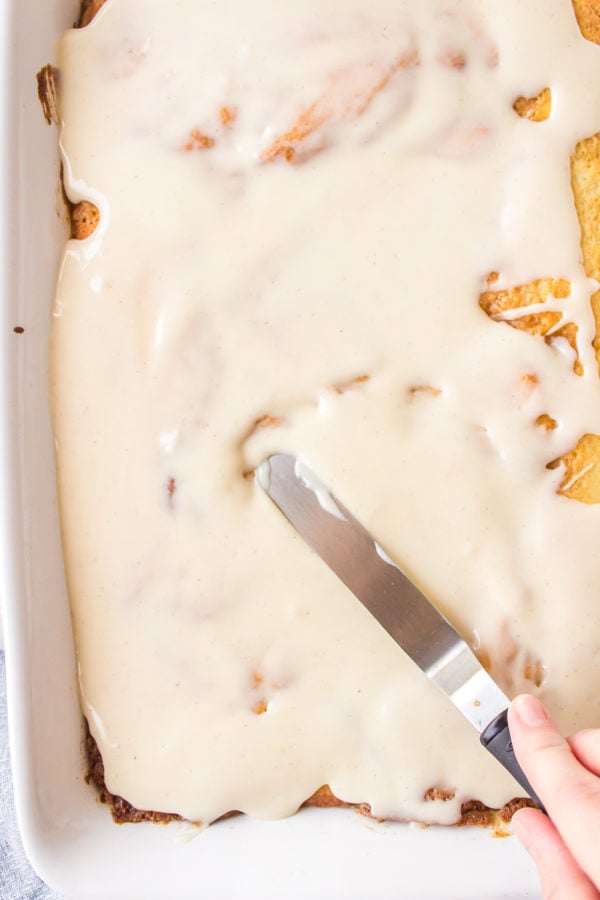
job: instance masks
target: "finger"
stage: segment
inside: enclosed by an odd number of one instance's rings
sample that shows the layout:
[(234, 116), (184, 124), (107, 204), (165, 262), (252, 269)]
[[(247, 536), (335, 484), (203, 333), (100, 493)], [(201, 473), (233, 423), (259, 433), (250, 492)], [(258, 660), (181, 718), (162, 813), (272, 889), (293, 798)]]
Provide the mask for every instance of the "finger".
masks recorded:
[(578, 732), (569, 738), (567, 740), (574, 754), (577, 758), (585, 767), (596, 775), (600, 777), (600, 729), (586, 729)]
[(543, 896), (547, 900), (598, 900), (599, 893), (572, 856), (558, 832), (548, 817), (537, 810), (524, 809), (516, 812), (512, 819), (512, 830), (533, 858), (539, 873)]
[(596, 837), (600, 830), (600, 779), (585, 768), (575, 756), (566, 740), (562, 737), (539, 701), (531, 695), (522, 695), (512, 702), (509, 712), (509, 729), (517, 758), (537, 794), (543, 801), (553, 822), (576, 860), (596, 886), (600, 886), (600, 863), (597, 850)]

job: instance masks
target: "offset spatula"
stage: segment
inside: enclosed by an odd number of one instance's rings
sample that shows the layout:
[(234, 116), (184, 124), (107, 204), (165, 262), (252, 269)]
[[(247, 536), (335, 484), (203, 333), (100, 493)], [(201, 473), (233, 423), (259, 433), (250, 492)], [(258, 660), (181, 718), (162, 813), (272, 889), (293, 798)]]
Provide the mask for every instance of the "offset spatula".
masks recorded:
[(436, 609), (351, 514), (299, 460), (287, 454), (274, 454), (257, 469), (257, 481), (299, 533), (364, 605), (419, 667), (452, 701), (477, 730), (482, 744), (513, 776), (531, 798), (545, 811), (517, 761), (512, 745), (507, 720), (508, 699), (481, 665), (470, 648), (448, 621)]

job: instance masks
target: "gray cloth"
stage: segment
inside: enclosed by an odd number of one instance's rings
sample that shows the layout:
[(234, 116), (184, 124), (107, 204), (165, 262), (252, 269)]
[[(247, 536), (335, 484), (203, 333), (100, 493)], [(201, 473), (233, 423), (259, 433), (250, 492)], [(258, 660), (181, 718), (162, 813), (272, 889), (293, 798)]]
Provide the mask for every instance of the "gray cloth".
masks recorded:
[(39, 879), (29, 864), (24, 852), (17, 826), (14, 801), (8, 738), (5, 666), (4, 652), (0, 649), (0, 900), (62, 900), (59, 896)]

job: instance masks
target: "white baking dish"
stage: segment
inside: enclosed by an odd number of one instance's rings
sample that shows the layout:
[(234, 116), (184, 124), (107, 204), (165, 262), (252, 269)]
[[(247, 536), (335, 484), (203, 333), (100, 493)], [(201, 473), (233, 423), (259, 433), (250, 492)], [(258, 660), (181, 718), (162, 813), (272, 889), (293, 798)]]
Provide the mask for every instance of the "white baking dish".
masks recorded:
[[(61, 214), (55, 129), (45, 123), (36, 97), (35, 72), (52, 58), (55, 37), (76, 18), (77, 0), (0, 0), (3, 50), (2, 109), (4, 128), (2, 254), (3, 293), (1, 326), (0, 537), (11, 742), (18, 813), (25, 849), (41, 877), (73, 900), (88, 898), (167, 900), (192, 897), (221, 898), (366, 898), (485, 899), (539, 897), (536, 877), (530, 861), (514, 839), (499, 840), (481, 829), (418, 829), (391, 823), (378, 824), (345, 810), (309, 810), (282, 822), (264, 823), (240, 817), (219, 824), (189, 839), (191, 830), (185, 826), (115, 825), (84, 780), (74, 653), (62, 564), (54, 481), (53, 448), (47, 405), (46, 351), (52, 294), (59, 250), (64, 237), (64, 218)], [(13, 326), (23, 326), (24, 334), (14, 334)]]

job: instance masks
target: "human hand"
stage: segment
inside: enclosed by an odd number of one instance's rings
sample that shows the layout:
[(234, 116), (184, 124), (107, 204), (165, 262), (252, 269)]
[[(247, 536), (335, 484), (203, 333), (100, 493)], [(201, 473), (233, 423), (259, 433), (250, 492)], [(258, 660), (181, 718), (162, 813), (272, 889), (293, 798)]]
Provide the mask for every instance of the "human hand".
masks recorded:
[(540, 875), (544, 900), (600, 900), (600, 729), (579, 731), (567, 740), (562, 737), (540, 702), (531, 695), (521, 695), (514, 700), (509, 710), (508, 720), (511, 737), (517, 758), (532, 786), (546, 807), (548, 816), (535, 809), (528, 808), (520, 810), (512, 817), (512, 829), (534, 859)]

